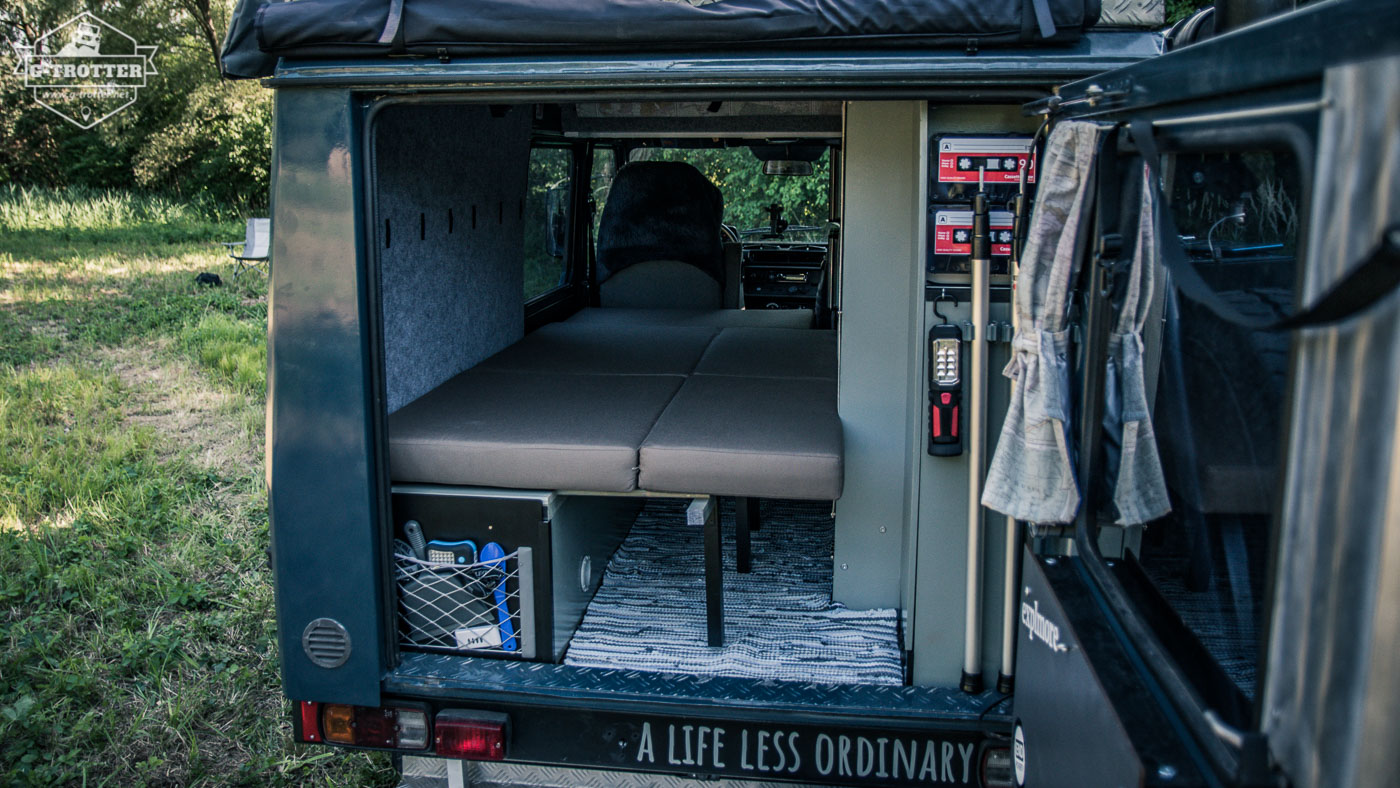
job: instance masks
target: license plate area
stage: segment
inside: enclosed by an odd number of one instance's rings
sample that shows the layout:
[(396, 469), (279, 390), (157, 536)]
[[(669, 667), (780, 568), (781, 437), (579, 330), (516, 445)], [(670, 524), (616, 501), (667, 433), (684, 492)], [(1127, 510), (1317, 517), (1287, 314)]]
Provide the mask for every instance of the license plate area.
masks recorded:
[(552, 765), (770, 781), (786, 781), (840, 785), (978, 785), (982, 756), (994, 726), (970, 721), (930, 720), (822, 721), (808, 714), (779, 714), (750, 719), (673, 712), (639, 713), (520, 706), (499, 708), (512, 718), (507, 760)]

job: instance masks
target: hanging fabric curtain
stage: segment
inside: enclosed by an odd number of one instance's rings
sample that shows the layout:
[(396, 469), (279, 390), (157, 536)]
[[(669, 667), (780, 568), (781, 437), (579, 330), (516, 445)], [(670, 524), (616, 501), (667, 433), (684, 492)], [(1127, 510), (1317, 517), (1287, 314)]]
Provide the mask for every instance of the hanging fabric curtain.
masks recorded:
[(981, 504), (1019, 520), (1042, 524), (1069, 523), (1078, 511), (1080, 497), (1069, 445), (1068, 425), (1071, 408), (1069, 383), (1067, 310), (1070, 288), (1093, 203), (1093, 170), (1105, 127), (1086, 122), (1062, 122), (1053, 129), (1047, 141), (1040, 186), (1016, 289), (1015, 306), (1019, 328), (1012, 342), (1013, 357), (1002, 373), (1013, 381), (1010, 405), (988, 473)]
[(1143, 524), (1166, 515), (1171, 509), (1149, 408), (1144, 376), (1142, 331), (1150, 311), (1159, 252), (1156, 216), (1157, 198), (1148, 171), (1144, 166), (1137, 236), (1123, 303), (1109, 341), (1109, 353), (1106, 381), (1105, 433), (1117, 446), (1117, 461), (1113, 498), (1118, 514), (1117, 524), (1126, 526)]

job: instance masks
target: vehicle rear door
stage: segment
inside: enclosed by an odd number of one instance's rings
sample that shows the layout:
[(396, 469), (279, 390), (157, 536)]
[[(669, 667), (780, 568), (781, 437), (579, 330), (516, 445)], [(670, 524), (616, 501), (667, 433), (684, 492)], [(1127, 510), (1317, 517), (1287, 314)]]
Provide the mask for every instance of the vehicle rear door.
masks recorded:
[[(1395, 614), (1381, 601), (1400, 590), (1395, 446), (1400, 424), (1395, 387), (1400, 378), (1400, 298), (1393, 292), (1400, 221), (1400, 5), (1366, 0), (1306, 8), (1170, 52), (1154, 60), (1064, 86), (1054, 98), (1026, 107), (1059, 123), (1092, 122), (1104, 126), (1093, 176), (1095, 205), (1071, 299), (1073, 423), (1068, 431), (1082, 503), (1067, 539), (1032, 539), (1025, 557), (1019, 621), (1013, 762), (1018, 785), (1355, 785), (1388, 783), (1385, 742), (1400, 741), (1392, 708), (1397, 699)], [(1135, 523), (1128, 484), (1162, 490), (1170, 513)], [(1140, 303), (1141, 392), (1135, 391), (1122, 315)], [(1132, 264), (1140, 244), (1155, 244), (1142, 269)], [(1032, 527), (1032, 536), (1054, 536), (1056, 530)]]

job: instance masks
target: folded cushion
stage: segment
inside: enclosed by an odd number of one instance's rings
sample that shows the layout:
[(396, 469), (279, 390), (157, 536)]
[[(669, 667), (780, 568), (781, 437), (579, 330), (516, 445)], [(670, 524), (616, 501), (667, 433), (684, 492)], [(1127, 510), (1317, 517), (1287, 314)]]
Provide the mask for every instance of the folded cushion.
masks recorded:
[(602, 492), (628, 492), (637, 489), (638, 447), (685, 379), (680, 376), (547, 374), (474, 368), (457, 376), (389, 416), (391, 478), (395, 481), (534, 489), (572, 489)]
[(648, 491), (777, 498), (828, 500), (839, 498), (842, 487), (842, 430), (836, 407), (835, 378), (762, 378), (696, 374), (687, 379), (641, 444), (638, 486)]
[(692, 371), (719, 329), (702, 326), (648, 326), (642, 331), (635, 325), (553, 323), (542, 327), (477, 366), (484, 370), (527, 372), (543, 374), (610, 374), (685, 375)]
[(759, 377), (835, 378), (837, 370), (836, 337), (834, 331), (773, 328), (732, 327), (723, 329), (711, 343), (695, 369), (695, 373)]

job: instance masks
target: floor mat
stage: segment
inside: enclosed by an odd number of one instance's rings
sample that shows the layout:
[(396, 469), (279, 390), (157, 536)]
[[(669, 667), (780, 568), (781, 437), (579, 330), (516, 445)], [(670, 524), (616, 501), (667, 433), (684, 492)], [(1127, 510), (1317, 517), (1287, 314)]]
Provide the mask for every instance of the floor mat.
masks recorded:
[(1144, 550), (1143, 569), (1186, 626), (1191, 629), (1218, 664), (1248, 698), (1255, 699), (1259, 650), (1258, 626), (1263, 617), (1269, 527), (1266, 519), (1241, 515), (1215, 515), (1198, 527), (1206, 528), (1208, 583), (1205, 589), (1191, 590), (1187, 578), (1201, 558), (1193, 557), (1185, 528), (1168, 529), (1157, 544), (1149, 543)]
[(753, 571), (746, 575), (735, 572), (733, 507), (726, 501), (721, 511), (724, 548), (725, 646), (713, 649), (706, 646), (703, 563), (703, 528), (685, 525), (685, 500), (659, 499), (649, 501), (608, 566), (601, 585), (566, 653), (565, 665), (821, 683), (899, 685), (904, 682), (895, 610), (850, 610), (831, 601), (833, 530), (829, 504), (762, 501), (761, 529), (753, 533)]

